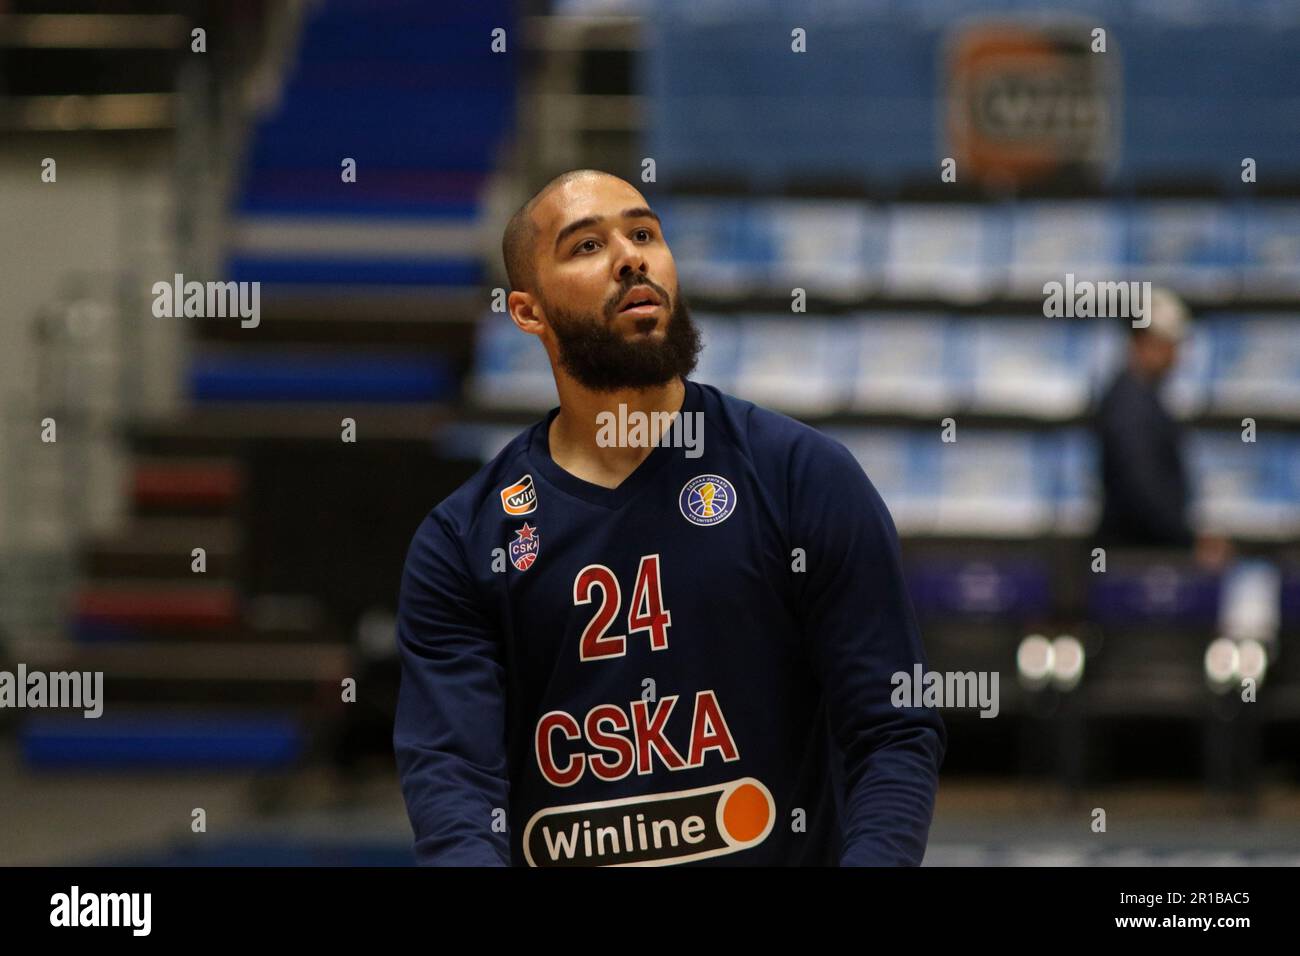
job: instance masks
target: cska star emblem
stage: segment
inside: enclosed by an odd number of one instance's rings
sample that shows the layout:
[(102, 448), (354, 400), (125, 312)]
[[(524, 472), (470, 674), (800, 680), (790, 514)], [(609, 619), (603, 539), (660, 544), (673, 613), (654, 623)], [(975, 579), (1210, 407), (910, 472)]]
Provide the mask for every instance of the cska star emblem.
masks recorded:
[(539, 549), (539, 532), (526, 522), (523, 526), (515, 531), (516, 539), (510, 542), (509, 553), (512, 562), (519, 571), (526, 571), (535, 562)]

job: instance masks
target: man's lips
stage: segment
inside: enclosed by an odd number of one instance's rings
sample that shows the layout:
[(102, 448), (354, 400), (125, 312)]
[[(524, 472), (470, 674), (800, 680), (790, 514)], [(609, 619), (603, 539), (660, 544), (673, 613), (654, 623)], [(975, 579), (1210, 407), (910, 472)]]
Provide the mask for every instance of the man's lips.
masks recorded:
[(647, 285), (638, 285), (629, 290), (620, 301), (617, 311), (635, 316), (643, 316), (652, 315), (662, 304), (661, 296)]
[(663, 306), (656, 304), (648, 304), (627, 308), (620, 310), (619, 314), (634, 317), (654, 317)]

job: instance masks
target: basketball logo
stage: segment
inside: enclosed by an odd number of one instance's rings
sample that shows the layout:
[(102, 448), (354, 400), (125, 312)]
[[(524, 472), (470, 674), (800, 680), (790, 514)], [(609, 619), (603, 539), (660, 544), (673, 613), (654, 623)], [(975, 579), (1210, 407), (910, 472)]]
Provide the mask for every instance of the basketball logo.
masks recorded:
[(512, 562), (519, 571), (526, 571), (536, 560), (540, 545), (540, 536), (536, 529), (526, 522), (521, 528), (515, 531), (516, 539), (510, 542), (509, 549), (509, 555)]
[(736, 503), (736, 492), (731, 483), (726, 479), (716, 475), (700, 475), (688, 482), (683, 488), (679, 496), (679, 507), (682, 514), (691, 523), (705, 527), (719, 524), (733, 513)]

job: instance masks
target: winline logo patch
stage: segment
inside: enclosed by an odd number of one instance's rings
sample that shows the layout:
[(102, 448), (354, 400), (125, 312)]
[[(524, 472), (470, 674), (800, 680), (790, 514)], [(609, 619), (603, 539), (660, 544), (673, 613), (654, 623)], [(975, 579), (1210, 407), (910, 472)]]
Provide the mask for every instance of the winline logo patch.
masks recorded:
[(761, 843), (770, 833), (775, 821), (775, 805), (769, 790), (756, 778), (747, 778), (696, 789), (543, 809), (535, 814), (524, 829), (523, 844), (526, 861), (533, 867), (579, 866), (658, 866), (675, 864), (738, 852)]

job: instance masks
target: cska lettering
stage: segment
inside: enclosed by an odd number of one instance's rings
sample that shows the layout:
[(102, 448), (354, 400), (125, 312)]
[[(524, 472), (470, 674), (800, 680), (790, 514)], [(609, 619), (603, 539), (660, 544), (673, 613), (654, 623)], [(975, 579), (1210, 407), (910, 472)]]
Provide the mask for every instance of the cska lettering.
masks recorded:
[[(654, 705), (644, 700), (631, 701), (627, 711), (613, 703), (594, 706), (581, 723), (565, 711), (549, 711), (538, 720), (535, 736), (535, 751), (540, 771), (546, 780), (557, 787), (568, 787), (578, 782), (587, 771), (606, 783), (621, 780), (635, 770), (638, 775), (652, 774), (655, 757), (669, 772), (701, 767), (708, 752), (715, 749), (727, 763), (739, 759), (738, 751), (713, 690), (706, 690), (696, 693), (691, 733), (684, 756), (663, 733), (679, 696), (662, 696)], [(588, 748), (570, 747), (566, 743), (585, 740)]]

